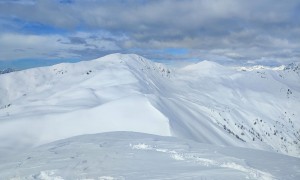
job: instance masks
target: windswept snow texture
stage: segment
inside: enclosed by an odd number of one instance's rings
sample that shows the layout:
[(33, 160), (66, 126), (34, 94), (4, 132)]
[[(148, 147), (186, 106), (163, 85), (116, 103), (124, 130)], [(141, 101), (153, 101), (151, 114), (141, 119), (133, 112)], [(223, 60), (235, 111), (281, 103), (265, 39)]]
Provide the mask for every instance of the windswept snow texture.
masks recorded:
[(153, 179), (239, 179), (259, 179), (263, 180), (278, 179), (300, 179), (300, 166), (298, 158), (263, 151), (232, 147), (224, 147), (193, 142), (170, 137), (164, 137), (139, 133), (121, 132), (113, 132), (100, 134), (79, 136), (55, 142), (35, 148), (23, 154), (2, 161), (0, 165), (0, 176), (4, 179), (49, 180), (65, 180), (69, 179), (90, 180), (94, 180)]

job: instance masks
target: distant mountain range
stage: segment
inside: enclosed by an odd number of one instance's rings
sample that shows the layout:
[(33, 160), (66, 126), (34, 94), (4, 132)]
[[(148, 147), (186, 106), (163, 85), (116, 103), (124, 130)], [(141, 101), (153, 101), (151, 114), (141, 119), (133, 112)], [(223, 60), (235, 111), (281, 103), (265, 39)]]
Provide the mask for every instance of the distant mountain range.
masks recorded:
[(0, 70), (0, 74), (4, 74), (12, 72), (16, 71), (15, 70), (11, 68), (7, 68), (7, 69)]

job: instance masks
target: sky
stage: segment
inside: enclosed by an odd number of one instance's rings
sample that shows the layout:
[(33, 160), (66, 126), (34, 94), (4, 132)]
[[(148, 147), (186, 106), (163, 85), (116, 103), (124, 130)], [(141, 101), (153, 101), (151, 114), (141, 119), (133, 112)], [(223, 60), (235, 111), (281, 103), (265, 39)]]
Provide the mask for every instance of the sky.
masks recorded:
[(272, 65), (287, 64), (291, 62), (300, 61), (300, 0), (294, 0), (170, 0), (40, 0), (0, 0), (0, 68), (12, 67), (21, 69), (36, 66), (50, 65), (60, 62), (74, 62), (93, 59), (112, 53), (135, 53), (150, 59), (161, 61), (172, 61), (209, 60), (218, 62), (222, 64), (255, 64)]

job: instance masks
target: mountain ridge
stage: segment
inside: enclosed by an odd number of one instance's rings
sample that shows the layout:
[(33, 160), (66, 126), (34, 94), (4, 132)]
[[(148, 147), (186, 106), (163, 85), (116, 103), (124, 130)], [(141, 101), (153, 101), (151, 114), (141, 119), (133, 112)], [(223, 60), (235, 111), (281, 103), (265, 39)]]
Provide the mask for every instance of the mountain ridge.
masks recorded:
[[(114, 54), (90, 61), (75, 63), (68, 63), (16, 72), (0, 76), (0, 128), (5, 129), (0, 135), (0, 140), (8, 142), (3, 149), (10, 147), (17, 143), (33, 146), (60, 139), (83, 134), (116, 131), (131, 131), (184, 138), (204, 143), (231, 146), (237, 146), (272, 151), (299, 157), (300, 152), (298, 144), (300, 143), (299, 114), (297, 110), (300, 100), (299, 76), (293, 71), (276, 71), (265, 69), (259, 69), (255, 71), (240, 71), (211, 62), (207, 61), (197, 64), (191, 68), (171, 69), (162, 64), (156, 63), (134, 54)], [(33, 124), (36, 130), (32, 132), (28, 124)]]

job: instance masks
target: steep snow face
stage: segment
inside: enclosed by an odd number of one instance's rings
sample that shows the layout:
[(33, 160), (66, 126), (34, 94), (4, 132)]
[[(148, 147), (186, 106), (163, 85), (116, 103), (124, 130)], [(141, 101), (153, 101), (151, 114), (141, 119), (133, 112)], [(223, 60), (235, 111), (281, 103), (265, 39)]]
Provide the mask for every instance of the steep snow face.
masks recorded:
[(146, 179), (235, 179), (239, 180), (244, 179), (259, 179), (263, 180), (280, 179), (299, 179), (300, 175), (299, 170), (300, 166), (298, 158), (286, 156), (274, 153), (240, 148), (215, 146), (217, 145), (200, 144), (190, 141), (168, 137), (164, 137), (145, 134), (124, 132), (109, 133), (79, 136), (68, 139), (62, 140), (38, 147), (13, 157), (3, 159), (0, 165), (0, 177), (3, 179), (22, 179), (26, 180), (43, 179), (49, 179), (62, 180), (67, 179), (92, 180)]
[(204, 143), (255, 148), (282, 153), (294, 156), (300, 156), (299, 144), (300, 140), (300, 110), (300, 77), (298, 73), (285, 68), (271, 69), (261, 68), (249, 71), (241, 71), (231, 67), (225, 67), (213, 62), (206, 61), (190, 65), (181, 69), (170, 69), (161, 64), (155, 63), (137, 55), (114, 54), (91, 61), (81, 62), (73, 64), (60, 64), (53, 66), (26, 70), (0, 75), (0, 142), (0, 149), (2, 153), (15, 149), (33, 146), (77, 135), (93, 133), (117, 131), (130, 131), (147, 133), (166, 136), (174, 136), (188, 139)]
[[(234, 68), (221, 66), (214, 63), (209, 67), (206, 62), (204, 63), (205, 69), (200, 68), (202, 63), (200, 63), (178, 70), (176, 78), (177, 82), (176, 87), (180, 88), (184, 95), (176, 100), (180, 104), (184, 102), (188, 103), (197, 115), (196, 116), (206, 115), (210, 122), (213, 122), (233, 136), (251, 146), (255, 148), (274, 151), (296, 156), (300, 156), (300, 128), (299, 114), (300, 100), (300, 77), (298, 73), (294, 71), (289, 71), (284, 68), (261, 68), (249, 71), (238, 71)], [(189, 91), (184, 90), (189, 88)]]
[(6, 74), (0, 75), (0, 100), (1, 104), (0, 117), (0, 138), (2, 149), (10, 150), (14, 147), (24, 148), (29, 145), (37, 145), (76, 135), (101, 132), (118, 131), (134, 131), (167, 136), (171, 135), (168, 119), (158, 110), (153, 106), (146, 95), (161, 90), (156, 86), (160, 82), (156, 82), (163, 78), (168, 78), (168, 70), (161, 65), (150, 62), (136, 55), (127, 55), (115, 54), (91, 61), (78, 63), (74, 64), (60, 64), (49, 67), (38, 68)]

